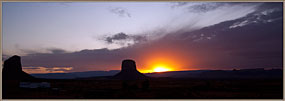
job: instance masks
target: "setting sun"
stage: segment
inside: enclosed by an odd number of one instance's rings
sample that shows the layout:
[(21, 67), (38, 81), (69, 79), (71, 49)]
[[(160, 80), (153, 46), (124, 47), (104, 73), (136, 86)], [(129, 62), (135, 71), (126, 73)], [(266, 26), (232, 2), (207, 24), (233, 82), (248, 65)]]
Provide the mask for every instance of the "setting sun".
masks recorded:
[(157, 66), (159, 67), (156, 67), (152, 70), (155, 72), (164, 72), (172, 70), (171, 69), (161, 66)]

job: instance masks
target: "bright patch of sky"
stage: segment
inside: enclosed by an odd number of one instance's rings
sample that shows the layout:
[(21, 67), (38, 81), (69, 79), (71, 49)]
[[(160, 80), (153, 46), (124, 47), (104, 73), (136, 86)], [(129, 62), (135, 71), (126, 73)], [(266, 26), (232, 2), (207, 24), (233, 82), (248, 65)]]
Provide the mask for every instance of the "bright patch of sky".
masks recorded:
[[(10, 55), (23, 55), (29, 53), (36, 53), (34, 52), (47, 53), (51, 48), (58, 49), (62, 49), (71, 52), (87, 49), (99, 49), (103, 48), (114, 49), (124, 47), (119, 44), (110, 44), (106, 42), (104, 38), (107, 36), (111, 36), (121, 32), (131, 35), (161, 34), (165, 34), (176, 31), (189, 31), (218, 23), (223, 21), (236, 19), (244, 16), (249, 13), (253, 12), (259, 3), (247, 5), (242, 4), (234, 5), (229, 4), (223, 5), (210, 5), (213, 3), (185, 3), (185, 5), (180, 5), (173, 8), (174, 2), (81, 2), (74, 2), (68, 3), (54, 2), (56, 3), (48, 2), (35, 3), (29, 2), (24, 3), (12, 2), (3, 2), (3, 54)], [(197, 11), (190, 10), (192, 6), (202, 7), (199, 9), (193, 9)], [(205, 8), (209, 6), (211, 9)]]

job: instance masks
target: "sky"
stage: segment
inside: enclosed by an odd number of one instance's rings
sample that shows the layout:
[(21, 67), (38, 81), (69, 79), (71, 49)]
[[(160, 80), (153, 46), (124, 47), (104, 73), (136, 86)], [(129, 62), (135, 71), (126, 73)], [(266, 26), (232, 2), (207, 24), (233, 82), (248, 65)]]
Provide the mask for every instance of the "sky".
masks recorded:
[[(33, 2), (3, 2), (3, 60), (13, 55), (18, 55), (22, 57), (23, 70), (29, 73), (56, 73), (107, 70), (120, 70), (121, 60), (128, 59), (135, 59), (139, 71), (147, 71), (159, 66), (167, 67), (173, 70), (217, 69), (250, 68), (264, 67), (268, 68), (281, 67), (280, 51), (282, 51), (282, 26), (276, 22), (282, 23), (283, 14), (279, 14), (283, 7), (282, 3), (268, 3), (256, 2), (250, 3), (236, 2)], [(253, 57), (266, 55), (272, 58), (254, 59), (246, 57), (241, 57), (240, 54), (249, 54), (248, 52), (257, 53)], [(236, 39), (244, 39), (251, 43), (257, 43), (247, 47), (257, 47), (254, 49), (240, 48), (248, 45), (241, 40)], [(273, 43), (277, 47), (272, 47), (264, 52), (259, 49), (261, 47), (270, 47)], [(239, 49), (230, 48), (235, 52), (229, 51), (227, 45), (236, 45)], [(264, 31), (259, 32), (255, 29), (251, 34), (246, 32), (250, 32), (254, 29), (265, 28)], [(227, 25), (228, 32), (223, 29)], [(249, 29), (241, 29), (242, 26)], [(238, 28), (240, 32), (234, 31)], [(231, 33), (224, 35), (220, 33)], [(263, 37), (261, 42), (259, 37)], [(262, 60), (264, 64), (259, 64)], [(241, 33), (245, 30), (246, 34)], [(219, 33), (213, 34), (215, 31)], [(239, 53), (235, 53), (237, 49)], [(207, 41), (202, 40), (207, 38)], [(248, 40), (244, 37), (250, 38)], [(268, 37), (269, 34), (272, 38)], [(225, 24), (230, 23), (230, 25)]]

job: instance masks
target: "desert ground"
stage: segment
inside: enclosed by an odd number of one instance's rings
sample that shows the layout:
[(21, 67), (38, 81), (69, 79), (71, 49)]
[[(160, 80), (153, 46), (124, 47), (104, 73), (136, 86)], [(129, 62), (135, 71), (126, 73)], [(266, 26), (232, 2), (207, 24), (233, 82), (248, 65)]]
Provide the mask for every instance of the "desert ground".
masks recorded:
[(139, 83), (137, 88), (122, 89), (122, 81), (116, 80), (112, 80), (96, 78), (83, 79), (59, 80), (46, 79), (40, 81), (51, 82), (51, 88), (34, 89), (24, 88), (19, 88), (17, 84), (12, 81), (6, 81), (5, 89), (3, 87), (3, 98), (6, 99), (283, 99), (283, 90), (282, 79), (205, 79), (183, 78), (159, 78), (151, 78), (149, 82), (149, 89), (141, 89), (141, 85)]

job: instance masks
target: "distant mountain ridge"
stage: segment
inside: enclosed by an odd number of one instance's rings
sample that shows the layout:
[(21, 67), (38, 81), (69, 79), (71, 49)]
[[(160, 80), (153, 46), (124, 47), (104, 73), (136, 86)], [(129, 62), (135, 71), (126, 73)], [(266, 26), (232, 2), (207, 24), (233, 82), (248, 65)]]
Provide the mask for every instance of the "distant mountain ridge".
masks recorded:
[(147, 74), (147, 76), (154, 77), (164, 77), (181, 78), (208, 78), (227, 79), (231, 79), (235, 78), (240, 79), (244, 79), (263, 78), (263, 79), (270, 78), (282, 78), (283, 76), (283, 69), (275, 69), (265, 70), (262, 68), (258, 68), (254, 69), (250, 69), (232, 70), (206, 70), (188, 71), (178, 71), (162, 73), (161, 74), (157, 73), (153, 73)]
[(112, 70), (108, 71), (94, 71), (80, 72), (64, 73), (54, 73), (38, 74), (31, 74), (31, 75), (36, 77), (39, 78), (54, 79), (68, 79), (83, 78), (90, 77), (105, 76), (110, 76), (115, 75), (115, 74), (120, 72), (120, 70)]
[[(246, 78), (282, 78), (283, 76), (283, 69), (273, 69), (265, 70), (262, 68), (255, 68), (257, 69), (253, 69), (229, 70), (202, 70), (182, 71), (174, 71), (155, 73), (143, 73), (147, 76), (152, 77), (162, 77), (181, 78), (218, 78), (222, 79), (231, 78), (237, 78), (241, 79)], [(38, 74), (30, 74), (33, 75), (33, 76), (38, 78), (55, 79), (70, 79), (85, 78), (89, 78), (105, 76), (112, 76), (120, 72), (119, 70), (113, 70), (109, 71), (92, 71), (84, 72), (64, 73), (58, 73)]]

